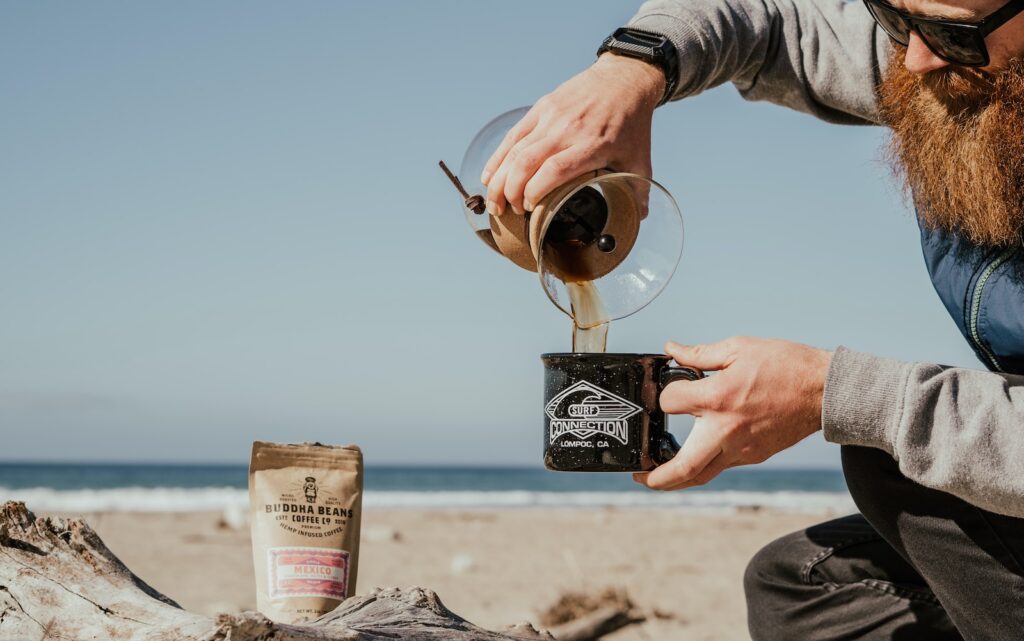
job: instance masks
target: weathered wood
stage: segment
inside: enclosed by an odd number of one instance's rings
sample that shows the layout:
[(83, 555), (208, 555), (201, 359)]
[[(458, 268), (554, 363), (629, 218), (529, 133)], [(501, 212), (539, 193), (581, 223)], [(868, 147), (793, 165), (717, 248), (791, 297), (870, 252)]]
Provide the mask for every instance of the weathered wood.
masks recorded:
[(400, 639), (411, 641), (552, 641), (553, 637), (523, 623), (504, 632), (491, 632), (475, 626), (448, 610), (433, 591), (420, 588), (378, 590), (346, 600), (336, 610), (307, 625), (279, 625), (254, 612), (220, 616), (215, 620), (188, 612), (138, 578), (107, 548), (93, 530), (81, 519), (36, 518), (22, 503), (9, 502), (0, 507), (0, 641), (59, 640), (64, 641), (109, 640), (130, 641), (378, 641)]
[(79, 519), (38, 519), (20, 503), (5, 503), (0, 510), (0, 639), (23, 641), (34, 639), (106, 639), (143, 640), (200, 639), (212, 628), (209, 619), (185, 611), (130, 572), (103, 543), (91, 528)]

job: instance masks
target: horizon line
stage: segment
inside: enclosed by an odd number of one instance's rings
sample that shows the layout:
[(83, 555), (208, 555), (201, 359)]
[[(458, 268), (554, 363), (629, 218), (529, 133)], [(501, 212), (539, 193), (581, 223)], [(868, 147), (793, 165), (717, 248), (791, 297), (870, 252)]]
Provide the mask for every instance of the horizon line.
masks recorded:
[[(0, 460), (0, 467), (9, 466), (71, 466), (92, 467), (115, 466), (142, 467), (248, 467), (248, 461), (171, 461), (149, 460), (111, 460), (25, 459), (23, 460)], [(541, 464), (511, 463), (486, 463), (432, 462), (392, 462), (372, 463), (373, 468), (461, 469), (468, 470), (546, 470)], [(788, 464), (739, 466), (724, 471), (739, 471), (769, 470), (776, 471), (842, 471), (841, 466), (802, 465)], [(370, 467), (364, 461), (364, 468)]]

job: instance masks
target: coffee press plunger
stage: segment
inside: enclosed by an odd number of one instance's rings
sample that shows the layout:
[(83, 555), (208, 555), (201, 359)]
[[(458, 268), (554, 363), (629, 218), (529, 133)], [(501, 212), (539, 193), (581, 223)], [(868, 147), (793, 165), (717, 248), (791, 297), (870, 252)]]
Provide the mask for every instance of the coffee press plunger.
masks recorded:
[(492, 216), (485, 212), (483, 195), (487, 191), (479, 179), (485, 165), (508, 131), (528, 112), (528, 106), (501, 114), (481, 129), (467, 149), (457, 177), (441, 164), (463, 196), (462, 209), (471, 228), (488, 246), (522, 268), (539, 274), (542, 286), (553, 304), (580, 324), (580, 315), (573, 310), (581, 284), (595, 289), (603, 307), (596, 313), (591, 309), (585, 321), (591, 326), (626, 317), (645, 307), (664, 289), (676, 269), (683, 248), (684, 232), (682, 216), (673, 196), (655, 180), (634, 174), (604, 170), (593, 171), (565, 183), (542, 198), (531, 211), (521, 216), (509, 211), (501, 216)]

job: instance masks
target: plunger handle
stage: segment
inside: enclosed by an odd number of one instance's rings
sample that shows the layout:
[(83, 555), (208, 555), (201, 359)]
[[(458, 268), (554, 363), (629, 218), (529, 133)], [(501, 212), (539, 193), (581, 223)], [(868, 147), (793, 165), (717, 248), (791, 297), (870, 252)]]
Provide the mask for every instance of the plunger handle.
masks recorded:
[(482, 214), (485, 210), (485, 204), (483, 196), (479, 195), (474, 195), (470, 196), (459, 179), (447, 166), (442, 159), (439, 163), (440, 167), (464, 199), (464, 203), (466, 207), (478, 215)]

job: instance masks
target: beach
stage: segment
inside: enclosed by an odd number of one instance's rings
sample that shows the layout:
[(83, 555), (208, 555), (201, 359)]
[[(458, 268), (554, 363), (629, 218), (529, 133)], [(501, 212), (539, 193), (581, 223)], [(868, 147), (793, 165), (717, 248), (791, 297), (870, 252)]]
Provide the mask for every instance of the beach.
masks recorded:
[[(723, 641), (747, 639), (742, 583), (745, 563), (757, 549), (780, 535), (836, 515), (741, 509), (709, 513), (670, 509), (596, 508), (550, 509), (426, 509), (371, 509), (365, 510), (357, 592), (364, 593), (375, 587), (419, 585), (434, 590), (452, 611), (481, 626), (495, 630), (522, 621), (538, 622), (540, 612), (568, 590), (594, 591), (610, 586), (624, 589), (648, 620), (605, 637), (616, 641), (664, 639)], [(220, 512), (209, 512), (97, 512), (83, 515), (114, 552), (142, 579), (189, 610), (210, 614), (256, 608), (248, 526)]]

